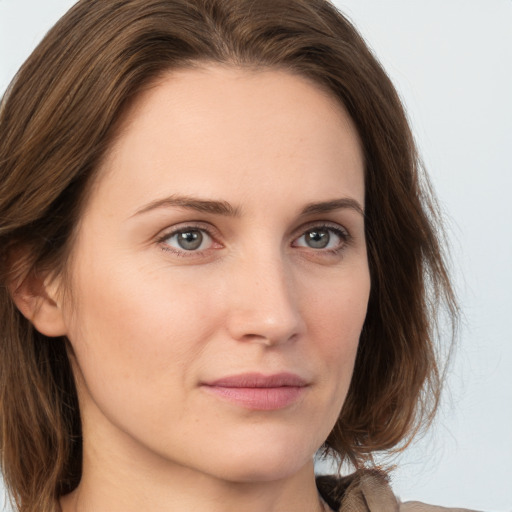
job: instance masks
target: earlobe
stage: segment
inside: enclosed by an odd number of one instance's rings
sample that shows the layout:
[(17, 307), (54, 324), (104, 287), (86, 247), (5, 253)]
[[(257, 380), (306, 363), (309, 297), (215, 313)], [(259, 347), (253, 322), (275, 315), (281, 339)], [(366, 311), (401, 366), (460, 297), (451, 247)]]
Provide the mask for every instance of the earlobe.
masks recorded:
[(12, 298), (20, 312), (31, 322), (38, 331), (44, 335), (51, 337), (57, 337), (66, 335), (67, 331), (60, 303), (57, 297), (57, 287), (54, 282), (47, 279), (46, 281), (33, 273), (25, 278), (21, 284), (17, 283), (11, 283), (9, 287)]

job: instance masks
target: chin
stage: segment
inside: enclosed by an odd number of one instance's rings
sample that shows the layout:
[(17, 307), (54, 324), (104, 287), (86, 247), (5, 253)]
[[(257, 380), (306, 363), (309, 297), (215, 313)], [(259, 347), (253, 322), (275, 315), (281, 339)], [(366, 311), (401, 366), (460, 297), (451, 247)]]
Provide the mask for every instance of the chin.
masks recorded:
[(311, 463), (313, 466), (313, 458), (311, 457), (298, 463), (287, 460), (271, 461), (267, 464), (258, 461), (250, 460), (235, 465), (231, 463), (224, 467), (217, 467), (217, 471), (219, 478), (225, 481), (236, 483), (263, 483), (283, 480), (289, 478), (298, 473)]
[(317, 448), (305, 449), (306, 443), (290, 443), (290, 438), (286, 442), (276, 443), (276, 440), (269, 439), (265, 443), (245, 443), (245, 445), (234, 444), (215, 459), (215, 467), (211, 469), (222, 479), (227, 481), (249, 483), (275, 481), (288, 478), (302, 470), (310, 464), (313, 469), (313, 458)]

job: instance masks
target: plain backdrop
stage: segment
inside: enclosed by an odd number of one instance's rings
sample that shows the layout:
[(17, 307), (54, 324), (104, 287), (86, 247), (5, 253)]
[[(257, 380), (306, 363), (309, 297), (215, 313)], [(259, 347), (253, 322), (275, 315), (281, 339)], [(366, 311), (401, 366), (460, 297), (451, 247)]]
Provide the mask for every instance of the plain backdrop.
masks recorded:
[[(443, 210), (447, 216), (454, 271), (464, 317), (458, 346), (449, 375), (448, 387), (438, 419), (431, 432), (397, 460), (398, 468), (392, 476), (395, 492), (404, 499), (413, 499), (446, 506), (470, 507), (478, 510), (512, 512), (512, 334), (510, 328), (512, 306), (512, 0), (339, 0), (335, 3), (358, 27), (390, 75), (406, 105), (423, 158), (431, 176)], [(0, 94), (4, 91), (17, 69), (49, 28), (74, 2), (67, 0), (0, 0)]]

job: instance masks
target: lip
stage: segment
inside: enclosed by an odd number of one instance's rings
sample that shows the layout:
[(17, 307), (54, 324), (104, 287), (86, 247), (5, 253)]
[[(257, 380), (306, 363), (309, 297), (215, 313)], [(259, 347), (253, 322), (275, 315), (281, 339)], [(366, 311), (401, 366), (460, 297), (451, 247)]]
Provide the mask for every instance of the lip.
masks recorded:
[(286, 372), (270, 375), (265, 375), (258, 373), (249, 373), (223, 377), (210, 382), (202, 383), (202, 389), (220, 398), (247, 409), (266, 411), (283, 409), (296, 403), (305, 393), (308, 386), (308, 382), (296, 374)]

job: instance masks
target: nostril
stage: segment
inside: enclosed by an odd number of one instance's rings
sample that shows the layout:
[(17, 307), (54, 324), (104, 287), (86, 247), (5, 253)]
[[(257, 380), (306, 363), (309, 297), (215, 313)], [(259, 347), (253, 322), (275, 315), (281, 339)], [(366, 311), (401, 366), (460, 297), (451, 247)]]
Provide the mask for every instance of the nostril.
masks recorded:
[(269, 346), (279, 345), (279, 344), (292, 342), (298, 338), (298, 333), (294, 333), (288, 337), (284, 336), (280, 337), (270, 337), (257, 334), (248, 334), (243, 336), (243, 341), (259, 343), (263, 345)]
[(288, 343), (297, 339), (302, 329), (302, 323), (300, 317), (292, 311), (284, 312), (280, 312), (273, 311), (265, 313), (255, 308), (252, 310), (247, 310), (243, 311), (239, 310), (231, 311), (228, 328), (232, 337), (237, 340), (247, 342), (259, 343), (267, 346), (280, 345), (278, 344)]

